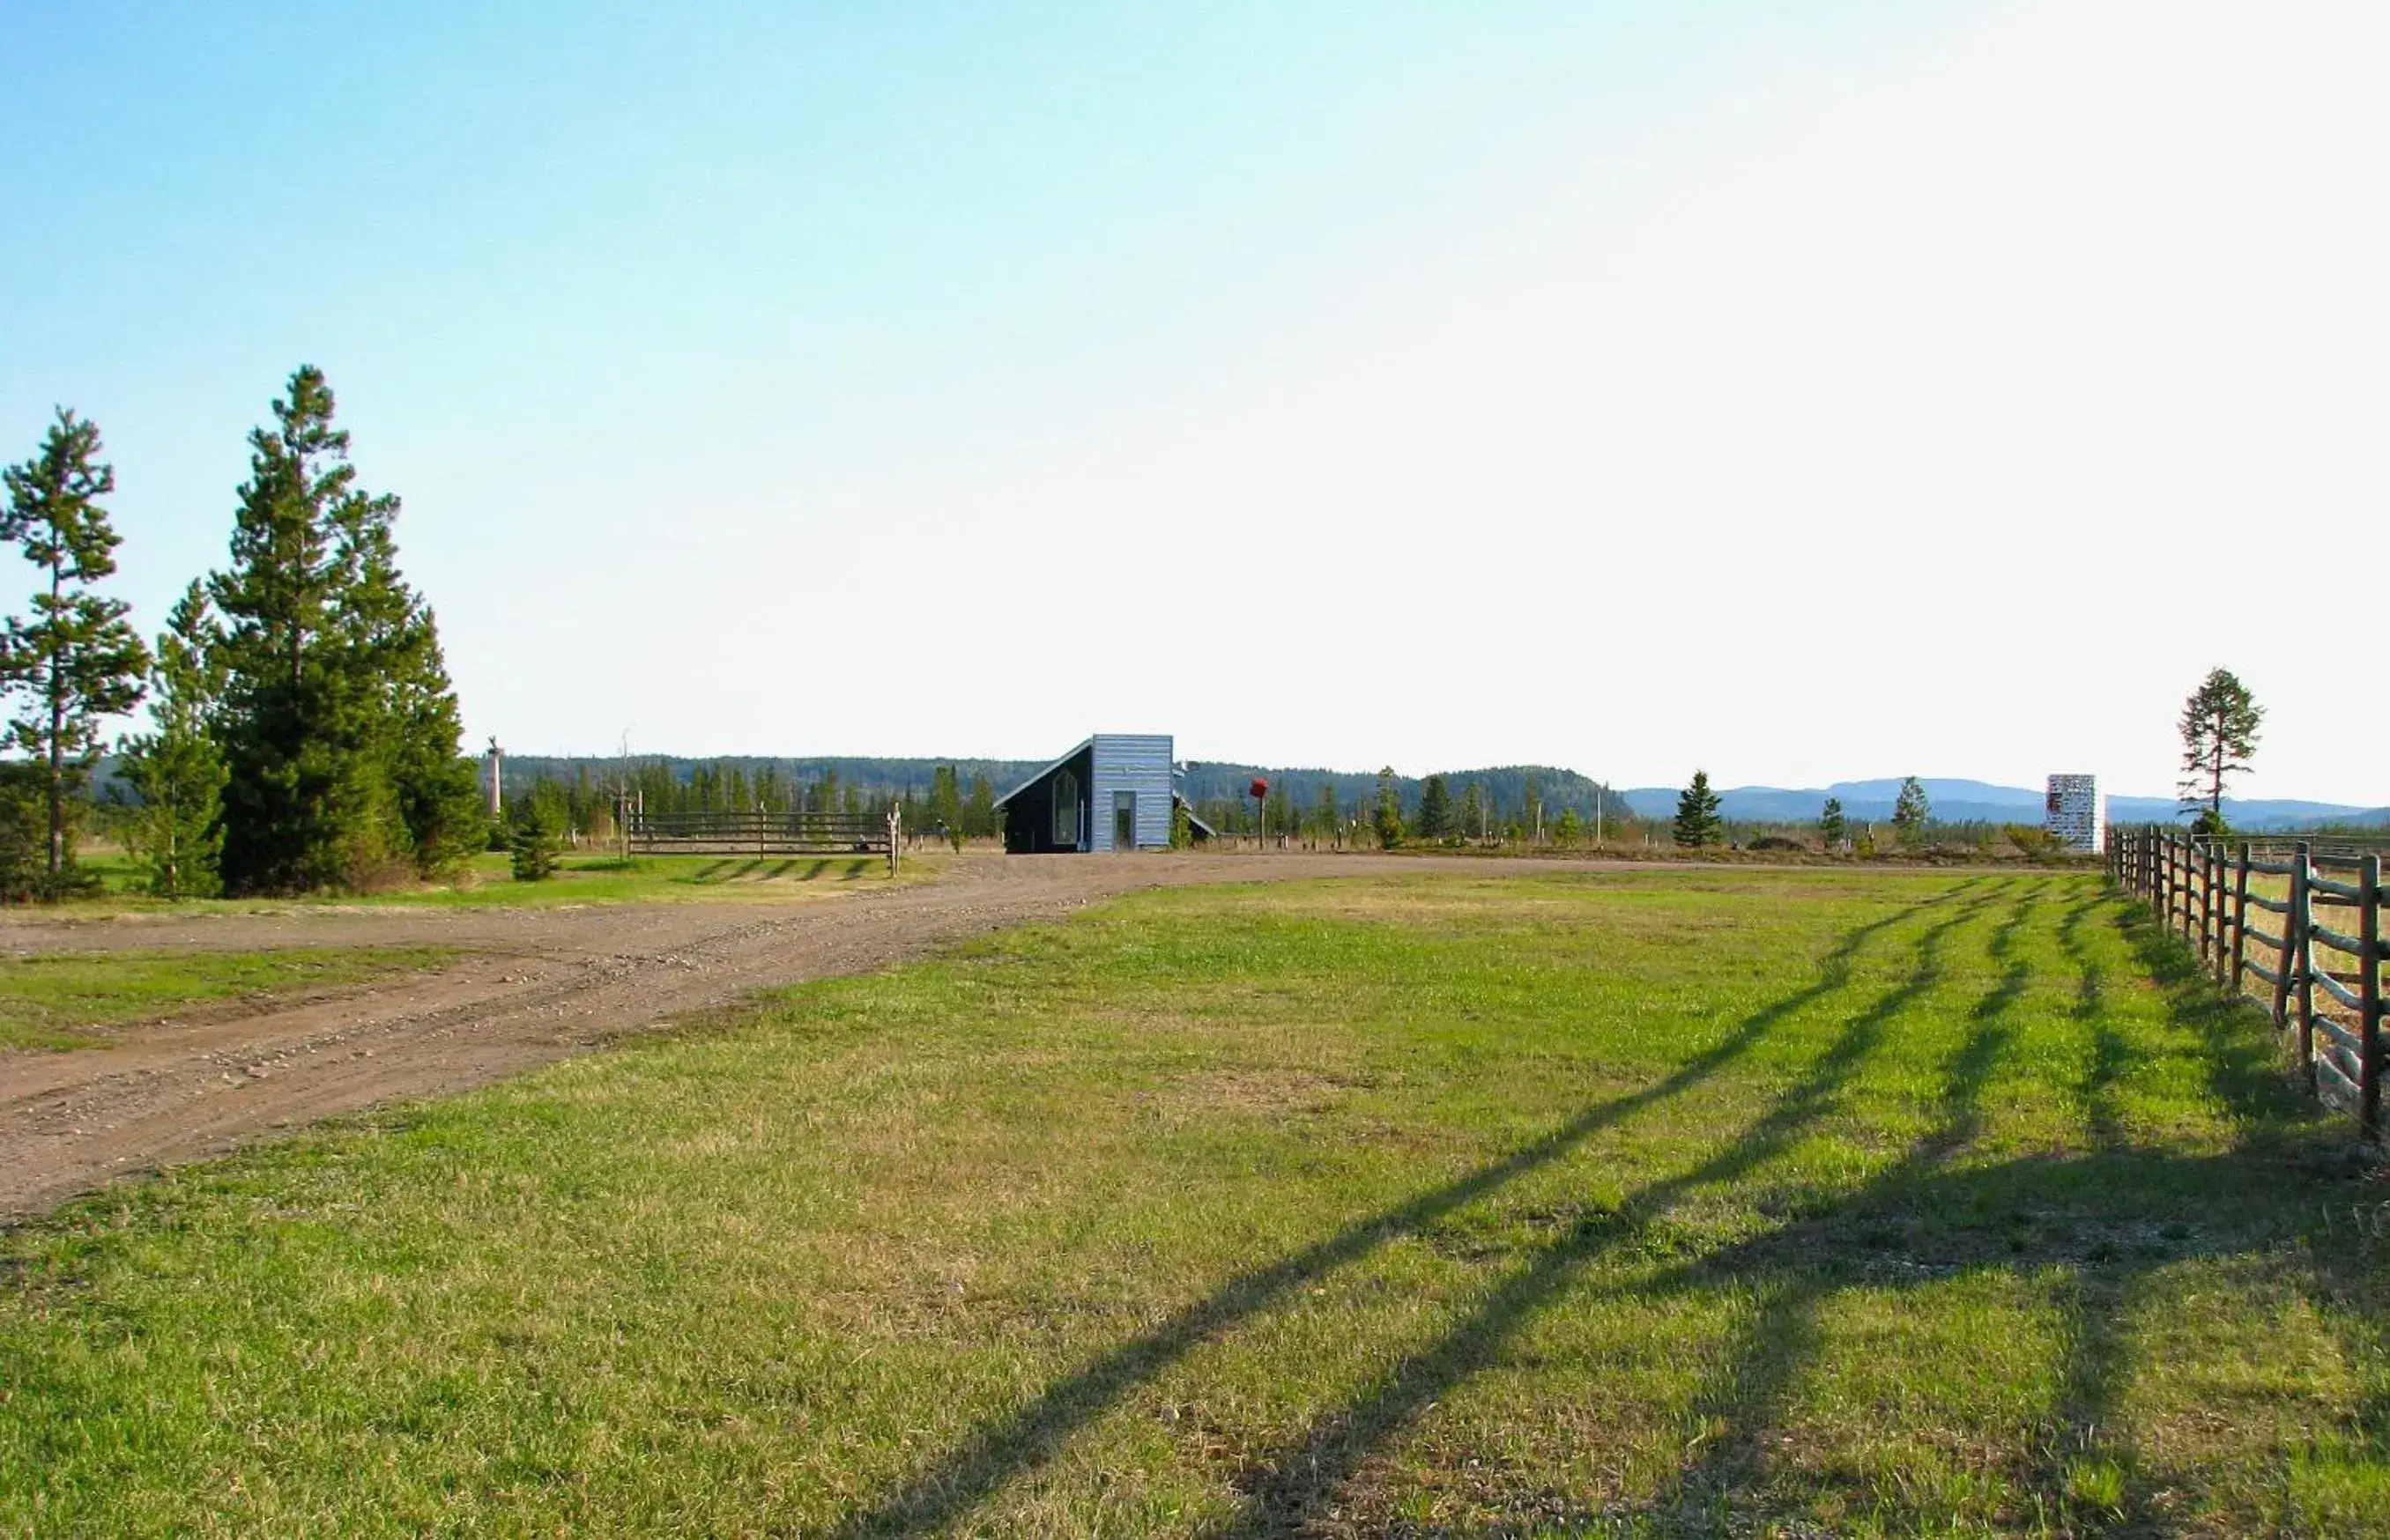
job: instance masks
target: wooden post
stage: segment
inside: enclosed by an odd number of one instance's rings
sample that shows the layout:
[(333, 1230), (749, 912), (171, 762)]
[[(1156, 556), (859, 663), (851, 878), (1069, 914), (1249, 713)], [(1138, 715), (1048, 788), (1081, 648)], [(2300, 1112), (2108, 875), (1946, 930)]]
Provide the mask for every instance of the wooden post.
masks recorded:
[(2203, 952), (2220, 978), (2225, 953), (2222, 929), (2225, 914), (2219, 892), (2222, 866), (2221, 841), (2212, 838), (2202, 845)]
[(2359, 1121), (2368, 1135), (2378, 1129), (2381, 1099), (2381, 1036), (2383, 1007), (2381, 982), (2381, 856), (2368, 853), (2360, 863), (2360, 933), (2362, 948), (2359, 963), (2360, 1039)]
[(2178, 915), (2179, 902), (2175, 835), (2169, 830), (2161, 837), (2162, 858), (2161, 862), (2164, 916), (2164, 923), (2170, 931), (2179, 931)]
[(2286, 927), (2285, 976), (2296, 978), (2292, 1004), (2296, 1013), (2299, 1061), (2312, 1091), (2316, 1077), (2313, 1052), (2311, 905), (2310, 884), (2313, 873), (2306, 841), (2296, 844), (2294, 861), (2292, 908)]
[(2242, 992), (2245, 970), (2245, 931), (2250, 857), (2250, 845), (2245, 840), (2239, 843), (2236, 854), (2229, 986), (2229, 992), (2236, 995)]

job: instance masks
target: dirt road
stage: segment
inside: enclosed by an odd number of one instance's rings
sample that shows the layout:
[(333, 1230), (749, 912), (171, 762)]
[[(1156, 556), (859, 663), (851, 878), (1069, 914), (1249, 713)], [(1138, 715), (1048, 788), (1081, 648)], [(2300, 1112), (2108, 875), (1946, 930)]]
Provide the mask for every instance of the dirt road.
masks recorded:
[[(555, 1059), (771, 985), (882, 968), (998, 928), (1058, 917), (1095, 900), (1153, 886), (1421, 870), (1420, 861), (1363, 855), (1148, 855), (1132, 858), (961, 858), (939, 881), (800, 903), (622, 905), (563, 909), (351, 909), (259, 915), (146, 917), (96, 922), (34, 918), (0, 922), (0, 948), (19, 952), (444, 944), (472, 949), (450, 969), (251, 1012), (235, 1007), (128, 1030), (109, 1047), (51, 1053), (0, 1053), (0, 1220), (26, 1215), (125, 1174), (209, 1154), (329, 1116), (380, 1103), (450, 1092)], [(1518, 863), (1486, 862), (1488, 868), (1516, 875)]]

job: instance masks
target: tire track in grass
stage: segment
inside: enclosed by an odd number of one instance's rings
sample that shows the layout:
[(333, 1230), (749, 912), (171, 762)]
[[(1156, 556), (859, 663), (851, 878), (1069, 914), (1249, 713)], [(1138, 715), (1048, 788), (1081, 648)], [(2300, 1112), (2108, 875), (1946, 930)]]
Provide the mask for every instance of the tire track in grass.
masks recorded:
[[(1214, 1293), (1047, 1387), (1011, 1415), (985, 1425), (885, 1497), (833, 1531), (842, 1537), (919, 1532), (948, 1525), (1010, 1480), (1047, 1463), (1073, 1433), (1201, 1344), (1398, 1237), (1419, 1233), (1456, 1211), (1562, 1157), (1595, 1134), (1699, 1085), (1754, 1048), (1776, 1025), (1848, 987), (1851, 963), (1875, 936), (1926, 911), (1960, 900), (1986, 879), (1972, 879), (1848, 932), (1820, 962), (1818, 981), (1747, 1016), (1714, 1046), (1651, 1086), (1588, 1108), (1554, 1131), (1498, 1161), (1360, 1221), (1312, 1247), (1231, 1278)], [(1928, 933), (1937, 937), (1978, 912), (1989, 898), (1979, 898)]]
[(1647, 1234), (1684, 1196), (1749, 1173), (1778, 1154), (1825, 1114), (1894, 1021), (1942, 981), (1942, 947), (1952, 933), (1981, 915), (1999, 893), (1976, 898), (1921, 935), (1909, 974), (1866, 1009), (1850, 1020), (1800, 1083), (1726, 1149), (1699, 1165), (1629, 1194), (1613, 1223), (1582, 1227), (1516, 1271), (1463, 1321), (1431, 1346), (1405, 1356), (1374, 1392), (1320, 1419), (1266, 1460), (1242, 1512), (1211, 1533), (1215, 1540), (1240, 1540), (1295, 1532), (1347, 1487), (1368, 1456), (1411, 1424), (1496, 1355), (1529, 1318), (1553, 1302), (1591, 1261)]

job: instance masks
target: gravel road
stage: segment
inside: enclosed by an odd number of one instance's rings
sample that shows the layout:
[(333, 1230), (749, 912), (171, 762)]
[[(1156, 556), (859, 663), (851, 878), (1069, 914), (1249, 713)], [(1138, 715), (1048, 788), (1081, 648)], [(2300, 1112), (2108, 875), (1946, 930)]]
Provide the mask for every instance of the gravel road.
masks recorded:
[[(0, 1220), (24, 1217), (124, 1175), (209, 1154), (372, 1105), (449, 1093), (575, 1053), (772, 985), (880, 969), (1000, 928), (1051, 918), (1123, 892), (1159, 886), (1422, 870), (1420, 860), (1364, 855), (1148, 855), (1114, 858), (961, 857), (933, 882), (790, 903), (610, 905), (566, 908), (334, 908), (261, 914), (144, 916), (98, 920), (34, 917), (0, 921), (0, 947), (18, 953), (430, 944), (469, 949), (450, 968), (257, 1009), (234, 1005), (119, 1031), (109, 1046), (61, 1052), (0, 1052)], [(1433, 862), (1518, 875), (1518, 862)]]

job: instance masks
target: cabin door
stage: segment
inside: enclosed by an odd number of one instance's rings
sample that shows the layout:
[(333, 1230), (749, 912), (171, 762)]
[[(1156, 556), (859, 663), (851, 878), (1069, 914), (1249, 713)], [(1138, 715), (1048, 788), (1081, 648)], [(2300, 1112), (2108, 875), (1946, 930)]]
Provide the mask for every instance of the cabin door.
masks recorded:
[(1113, 849), (1117, 852), (1132, 852), (1137, 848), (1136, 830), (1136, 792), (1129, 790), (1115, 790), (1113, 802)]

